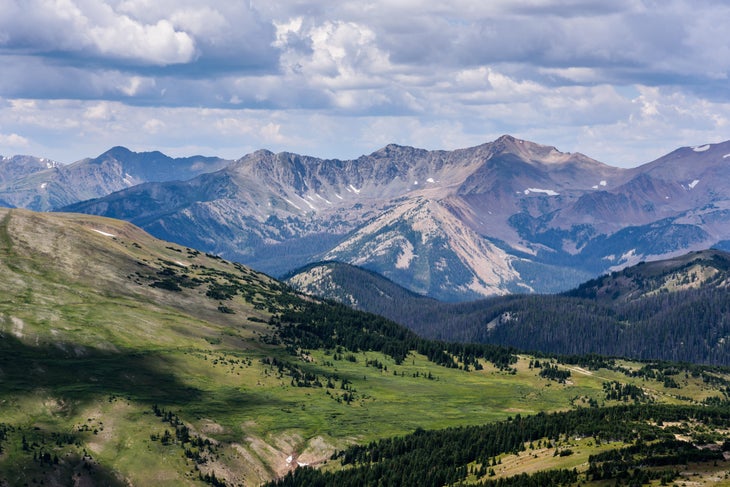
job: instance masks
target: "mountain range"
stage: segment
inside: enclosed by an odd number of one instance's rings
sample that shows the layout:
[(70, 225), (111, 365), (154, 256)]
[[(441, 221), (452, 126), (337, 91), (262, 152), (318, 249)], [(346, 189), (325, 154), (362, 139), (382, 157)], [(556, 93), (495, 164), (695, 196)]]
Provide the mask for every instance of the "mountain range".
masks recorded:
[(197, 156), (185, 158), (171, 158), (157, 151), (140, 153), (133, 152), (123, 147), (115, 147), (95, 158), (88, 158), (66, 165), (48, 159), (29, 156), (0, 157), (0, 203), (7, 207), (18, 207), (39, 211), (49, 211), (77, 202), (99, 197), (146, 182), (187, 179), (223, 168), (231, 162), (220, 158)]
[[(216, 159), (210, 169), (219, 164), (224, 168), (196, 176), (178, 170), (174, 181), (145, 179), (141, 184), (126, 183), (118, 170), (107, 178), (118, 186), (108, 186), (108, 194), (58, 198), (40, 208), (94, 214), (127, 220), (162, 238), (239, 261), (276, 277), (309, 263), (324, 260), (347, 262), (378, 273), (416, 293), (448, 301), (464, 301), (497, 294), (562, 292), (598, 275), (643, 261), (660, 259), (711, 247), (730, 248), (730, 142), (681, 148), (650, 163), (627, 169), (609, 166), (581, 154), (562, 153), (555, 148), (506, 136), (476, 147), (449, 151), (433, 151), (393, 145), (353, 160), (322, 159), (289, 153), (253, 152), (232, 163)], [(20, 198), (5, 190), (0, 198), (16, 206), (30, 207), (39, 196)]]

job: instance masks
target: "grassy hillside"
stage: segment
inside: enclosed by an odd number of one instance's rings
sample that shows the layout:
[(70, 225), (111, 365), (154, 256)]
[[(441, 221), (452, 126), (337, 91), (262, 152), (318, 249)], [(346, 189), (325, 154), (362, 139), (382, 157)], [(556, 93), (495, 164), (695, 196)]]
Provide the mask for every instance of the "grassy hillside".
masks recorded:
[[(280, 283), (244, 267), (195, 250), (156, 240), (128, 223), (83, 215), (46, 214), (0, 209), (0, 485), (254, 485), (283, 476), (300, 464), (339, 468), (329, 457), (337, 450), (418, 431), (486, 424), (512, 416), (626, 403), (707, 404), (725, 399), (730, 377), (724, 370), (688, 370), (624, 362), (593, 362), (541, 359), (488, 347), (471, 347), (427, 342), (391, 322), (331, 303), (300, 297)], [(632, 384), (644, 392), (636, 397), (614, 391), (626, 391), (615, 384)]]

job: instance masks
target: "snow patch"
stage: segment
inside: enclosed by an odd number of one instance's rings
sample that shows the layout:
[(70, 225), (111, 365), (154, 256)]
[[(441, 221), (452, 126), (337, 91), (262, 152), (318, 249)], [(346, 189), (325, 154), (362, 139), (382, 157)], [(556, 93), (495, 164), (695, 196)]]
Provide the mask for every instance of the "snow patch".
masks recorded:
[(728, 154), (723, 155), (723, 158), (730, 158), (730, 153)]
[(103, 230), (93, 229), (92, 230), (102, 235), (109, 237), (116, 237), (116, 235), (102, 231)]
[[(308, 205), (311, 210), (317, 210), (317, 208), (304, 198), (300, 196), (298, 197), (303, 200), (306, 205)], [(311, 196), (308, 195), (308, 198), (312, 199)]]
[(353, 192), (356, 194), (359, 194), (361, 190), (356, 188), (351, 184), (350, 184), (348, 188)]
[(435, 180), (432, 178), (428, 178), (427, 181), (429, 183), (435, 183)]
[[(52, 160), (45, 158), (38, 158), (39, 162), (44, 163), (47, 169), (52, 169), (58, 167), (58, 163)], [(2, 157), (4, 158), (2, 159), (10, 159), (8, 158)]]
[(283, 198), (285, 202), (289, 203), (288, 204), (301, 211), (301, 208), (297, 205), (288, 199), (287, 198)]
[(40, 185), (40, 188), (45, 190), (47, 187), (48, 183), (46, 182), (45, 182)]
[(318, 194), (316, 194), (317, 198), (321, 199), (322, 200), (328, 204), (332, 205), (332, 202), (330, 201)]
[(636, 249), (631, 249), (625, 253), (620, 257), (620, 261), (627, 261), (636, 257), (637, 256), (636, 251)]
[(707, 145), (697, 146), (693, 147), (693, 151), (698, 152), (702, 152), (706, 151), (710, 149), (710, 145), (709, 144), (705, 144)]
[(701, 181), (697, 179), (693, 180), (688, 186), (690, 189), (694, 189), (696, 185)]
[(607, 186), (607, 181), (605, 180), (601, 180), (599, 184), (599, 185), (603, 187)]
[(528, 196), (531, 193), (540, 193), (545, 194), (549, 196), (555, 196), (559, 195), (559, 193), (553, 190), (544, 189), (536, 188), (529, 188), (525, 190), (524, 189), (524, 194)]
[(338, 199), (343, 200), (343, 197), (340, 195), (336, 193), (335, 194), (335, 195)]

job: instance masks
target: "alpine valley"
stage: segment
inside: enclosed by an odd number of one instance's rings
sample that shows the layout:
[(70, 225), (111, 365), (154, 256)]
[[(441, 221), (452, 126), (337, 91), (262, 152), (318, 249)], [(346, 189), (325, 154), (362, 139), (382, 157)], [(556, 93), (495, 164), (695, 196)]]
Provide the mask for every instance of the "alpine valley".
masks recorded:
[[(730, 448), (730, 368), (603, 357), (527, 354), (499, 346), (430, 341), (382, 317), (293, 292), (288, 286), (240, 264), (153, 237), (128, 222), (89, 215), (0, 208), (0, 485), (5, 486), (363, 486), (444, 487), (660, 485), (728, 485)], [(603, 298), (604, 290), (631, 289), (629, 274), (587, 283), (577, 293)], [(709, 268), (697, 282), (712, 284)]]

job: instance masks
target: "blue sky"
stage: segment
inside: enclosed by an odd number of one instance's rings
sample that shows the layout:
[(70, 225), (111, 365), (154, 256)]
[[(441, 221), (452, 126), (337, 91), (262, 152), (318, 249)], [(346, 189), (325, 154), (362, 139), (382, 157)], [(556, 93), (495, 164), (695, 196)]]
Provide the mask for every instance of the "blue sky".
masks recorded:
[(0, 155), (30, 154), (66, 163), (99, 154), (117, 144), (137, 151), (159, 150), (173, 156), (214, 155), (235, 159), (260, 148), (342, 159), (353, 158), (392, 143), (432, 149), (453, 149), (481, 144), (506, 134), (557, 147), (564, 152), (580, 152), (612, 165), (629, 167), (648, 162), (682, 145), (699, 145), (730, 139), (730, 28), (730, 5), (723, 1), (579, 0), (456, 0), (449, 2), (414, 0), (339, 1), (183, 0), (0, 0)]

